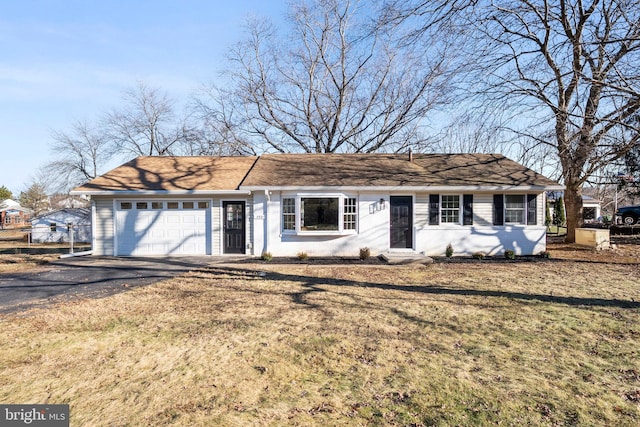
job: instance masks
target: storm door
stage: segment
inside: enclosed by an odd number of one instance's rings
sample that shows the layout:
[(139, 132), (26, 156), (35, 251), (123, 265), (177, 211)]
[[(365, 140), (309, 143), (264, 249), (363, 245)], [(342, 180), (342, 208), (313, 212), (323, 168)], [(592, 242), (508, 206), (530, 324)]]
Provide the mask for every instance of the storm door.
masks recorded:
[(224, 254), (245, 254), (245, 201), (223, 201), (224, 221)]
[(413, 227), (412, 223), (413, 211), (413, 200), (411, 196), (390, 196), (390, 242), (391, 248), (413, 248)]

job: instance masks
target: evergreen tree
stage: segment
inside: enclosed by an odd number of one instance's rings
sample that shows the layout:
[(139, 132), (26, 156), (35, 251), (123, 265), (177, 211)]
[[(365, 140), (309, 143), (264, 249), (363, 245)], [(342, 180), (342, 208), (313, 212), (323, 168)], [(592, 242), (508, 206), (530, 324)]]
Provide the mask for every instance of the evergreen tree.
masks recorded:
[(13, 197), (12, 192), (4, 185), (0, 187), (0, 201), (2, 201), (8, 199), (12, 199)]
[(563, 197), (558, 197), (555, 202), (554, 207), (554, 213), (553, 224), (559, 227), (566, 225), (566, 219), (564, 205), (564, 201)]
[(33, 210), (35, 215), (39, 215), (39, 214), (47, 211), (49, 207), (49, 200), (44, 185), (36, 183), (34, 183), (25, 191), (21, 192), (20, 197), (20, 202), (21, 206)]

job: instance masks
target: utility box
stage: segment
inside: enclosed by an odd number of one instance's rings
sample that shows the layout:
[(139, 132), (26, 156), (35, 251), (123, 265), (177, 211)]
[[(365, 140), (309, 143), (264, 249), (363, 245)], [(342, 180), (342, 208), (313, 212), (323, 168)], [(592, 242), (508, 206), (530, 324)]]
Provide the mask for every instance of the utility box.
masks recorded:
[(577, 244), (594, 248), (598, 250), (606, 249), (610, 249), (610, 233), (609, 229), (601, 229), (581, 228), (577, 228), (576, 231), (576, 238), (575, 242)]

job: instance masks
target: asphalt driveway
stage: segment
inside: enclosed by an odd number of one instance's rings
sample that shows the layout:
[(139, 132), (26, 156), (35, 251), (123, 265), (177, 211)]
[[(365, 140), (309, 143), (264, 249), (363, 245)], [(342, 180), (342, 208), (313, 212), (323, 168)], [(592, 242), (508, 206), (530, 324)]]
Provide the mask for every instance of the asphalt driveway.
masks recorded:
[(137, 287), (147, 285), (216, 263), (221, 260), (210, 257), (122, 258), (89, 256), (57, 260), (41, 269), (11, 274), (0, 274), (0, 314), (20, 311), (38, 305), (73, 297), (102, 297)]

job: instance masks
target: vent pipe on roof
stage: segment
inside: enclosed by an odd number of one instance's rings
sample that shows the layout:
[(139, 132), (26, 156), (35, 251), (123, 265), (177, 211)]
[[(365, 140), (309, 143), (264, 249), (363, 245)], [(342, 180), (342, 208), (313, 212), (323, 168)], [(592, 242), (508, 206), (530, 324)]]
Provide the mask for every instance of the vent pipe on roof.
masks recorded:
[(409, 148), (408, 155), (409, 153), (409, 162), (413, 162), (413, 155), (412, 148)]

